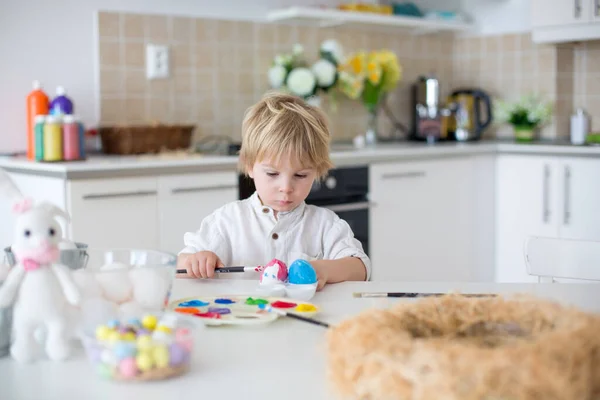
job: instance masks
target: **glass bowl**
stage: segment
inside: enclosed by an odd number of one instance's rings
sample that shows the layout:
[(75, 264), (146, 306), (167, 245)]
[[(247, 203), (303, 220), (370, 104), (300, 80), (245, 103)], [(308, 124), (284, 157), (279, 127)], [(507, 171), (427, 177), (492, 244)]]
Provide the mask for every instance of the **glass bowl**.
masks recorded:
[(196, 330), (200, 325), (187, 316), (169, 312), (162, 313), (149, 313), (126, 319), (113, 319), (86, 331), (80, 334), (87, 358), (98, 374), (102, 377), (110, 380), (135, 382), (161, 380), (183, 375), (189, 371), (194, 347), (194, 335)]
[(112, 318), (124, 318), (138, 316), (144, 313), (164, 311), (169, 302), (172, 288), (175, 277), (177, 257), (171, 253), (153, 250), (131, 248), (109, 249), (87, 248), (87, 263), (85, 268), (73, 272), (73, 277), (82, 295), (80, 329), (88, 329)]

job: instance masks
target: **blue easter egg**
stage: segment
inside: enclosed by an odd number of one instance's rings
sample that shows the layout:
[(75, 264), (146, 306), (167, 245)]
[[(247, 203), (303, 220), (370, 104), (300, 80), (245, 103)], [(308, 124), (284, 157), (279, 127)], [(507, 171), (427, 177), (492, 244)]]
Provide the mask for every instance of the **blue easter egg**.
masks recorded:
[(311, 264), (307, 261), (302, 259), (298, 259), (291, 263), (289, 267), (288, 275), (289, 283), (294, 284), (311, 284), (317, 282), (317, 276), (315, 271)]

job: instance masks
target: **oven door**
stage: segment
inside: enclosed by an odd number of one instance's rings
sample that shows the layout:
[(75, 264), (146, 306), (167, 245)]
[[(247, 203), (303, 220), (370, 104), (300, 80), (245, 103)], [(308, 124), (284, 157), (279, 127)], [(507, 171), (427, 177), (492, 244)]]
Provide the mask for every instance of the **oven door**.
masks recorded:
[(322, 205), (321, 207), (327, 208), (335, 212), (339, 217), (347, 222), (352, 230), (356, 239), (361, 242), (364, 252), (369, 256), (369, 212), (370, 204), (367, 200), (362, 202), (359, 202), (343, 204), (327, 205)]

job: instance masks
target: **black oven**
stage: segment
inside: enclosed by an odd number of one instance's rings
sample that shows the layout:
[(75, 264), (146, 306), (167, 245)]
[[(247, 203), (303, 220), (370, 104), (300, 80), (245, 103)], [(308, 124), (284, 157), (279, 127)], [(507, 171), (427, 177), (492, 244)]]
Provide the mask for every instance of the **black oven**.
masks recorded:
[[(369, 203), (368, 199), (369, 177), (368, 166), (357, 166), (355, 167), (342, 167), (330, 170), (328, 176), (322, 181), (315, 182), (307, 198), (306, 203), (328, 208), (333, 211), (350, 225), (356, 239), (360, 241), (366, 254), (369, 255)], [(254, 193), (255, 189), (253, 181), (249, 178), (239, 175), (239, 199), (245, 199)]]

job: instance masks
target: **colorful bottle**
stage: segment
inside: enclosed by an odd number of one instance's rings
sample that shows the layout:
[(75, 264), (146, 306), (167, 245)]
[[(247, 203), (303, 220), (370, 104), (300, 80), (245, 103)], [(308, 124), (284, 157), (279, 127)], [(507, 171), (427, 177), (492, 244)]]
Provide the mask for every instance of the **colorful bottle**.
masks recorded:
[(43, 148), (44, 154), (44, 161), (59, 161), (63, 159), (62, 129), (59, 116), (47, 115), (44, 127), (44, 139), (43, 137), (44, 144)]
[(78, 121), (79, 135), (79, 158), (83, 160), (84, 159), (86, 158), (86, 140), (85, 136), (86, 132), (85, 133), (85, 128), (82, 122)]
[(51, 101), (50, 106), (50, 114), (55, 115), (62, 115), (73, 114), (74, 109), (72, 101), (66, 96), (66, 91), (63, 86), (58, 86), (56, 90), (56, 97)]
[(43, 92), (40, 81), (35, 80), (33, 83), (33, 90), (28, 95), (26, 99), (27, 117), (27, 158), (32, 161), (35, 157), (35, 135), (34, 131), (35, 123), (35, 117), (38, 115), (44, 115), (48, 114), (49, 106), (49, 97)]
[(44, 128), (46, 117), (45, 115), (37, 115), (35, 118), (35, 124), (34, 128), (35, 136), (34, 134), (35, 150), (35, 160), (42, 161), (44, 157), (43, 158), (44, 152)]
[(72, 114), (63, 116), (62, 124), (63, 156), (63, 160), (76, 160), (80, 158), (80, 138), (79, 125), (74, 116)]

